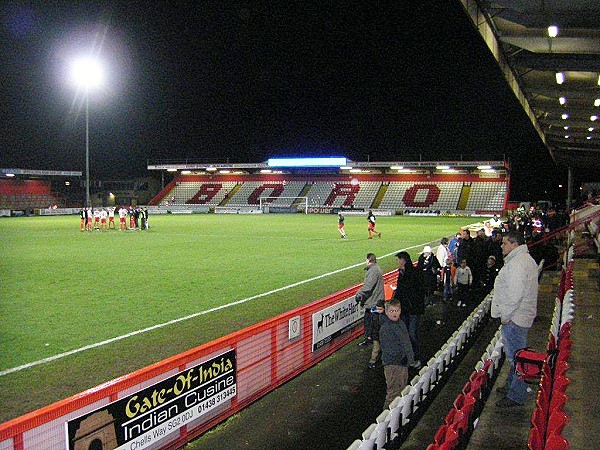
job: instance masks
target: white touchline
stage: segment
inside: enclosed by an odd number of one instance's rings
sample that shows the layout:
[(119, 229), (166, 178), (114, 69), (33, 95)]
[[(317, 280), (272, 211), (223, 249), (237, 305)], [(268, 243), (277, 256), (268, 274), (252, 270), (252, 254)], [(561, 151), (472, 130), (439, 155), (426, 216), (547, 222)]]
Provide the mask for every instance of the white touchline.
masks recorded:
[[(15, 367), (0, 371), (0, 376), (3, 376), (39, 365), (51, 362), (81, 352), (113, 343), (127, 338), (161, 328), (196, 317), (218, 311), (223, 309), (241, 304), (298, 286), (351, 269), (361, 266), (365, 263), (361, 262), (353, 265), (320, 275), (250, 297), (189, 315), (129, 333), (85, 346), (62, 353), (45, 358)], [(438, 239), (427, 243), (416, 245), (392, 252), (378, 258), (381, 259), (394, 255), (399, 251), (412, 249), (438, 242)]]

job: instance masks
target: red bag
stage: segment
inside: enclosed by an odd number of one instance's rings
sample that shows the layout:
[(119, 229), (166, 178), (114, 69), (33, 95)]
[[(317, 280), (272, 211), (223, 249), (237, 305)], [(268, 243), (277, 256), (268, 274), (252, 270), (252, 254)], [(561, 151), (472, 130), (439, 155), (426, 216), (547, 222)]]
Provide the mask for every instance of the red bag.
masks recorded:
[(533, 384), (537, 382), (541, 376), (543, 365), (550, 355), (546, 352), (536, 352), (529, 348), (525, 348), (518, 350), (515, 354), (515, 369), (520, 380), (524, 381), (527, 383)]

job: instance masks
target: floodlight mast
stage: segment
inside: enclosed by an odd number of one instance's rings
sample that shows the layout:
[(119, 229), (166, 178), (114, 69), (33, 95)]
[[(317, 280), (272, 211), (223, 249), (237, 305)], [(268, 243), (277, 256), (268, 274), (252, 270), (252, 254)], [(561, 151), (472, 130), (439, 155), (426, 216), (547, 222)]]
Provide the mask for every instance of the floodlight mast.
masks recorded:
[(74, 62), (72, 75), (76, 84), (85, 90), (85, 104), (86, 124), (85, 141), (86, 163), (86, 200), (85, 207), (91, 207), (90, 186), (89, 153), (89, 92), (90, 88), (97, 87), (102, 83), (102, 69), (98, 61), (90, 58), (83, 58)]

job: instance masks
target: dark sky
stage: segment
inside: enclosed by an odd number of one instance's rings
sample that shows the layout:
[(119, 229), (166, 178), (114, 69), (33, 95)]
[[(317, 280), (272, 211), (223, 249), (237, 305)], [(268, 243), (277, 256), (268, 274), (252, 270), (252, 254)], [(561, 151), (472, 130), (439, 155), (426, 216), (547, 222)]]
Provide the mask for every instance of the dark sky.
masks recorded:
[(509, 158), (513, 167), (513, 187), (522, 197), (530, 193), (531, 163), (535, 163), (538, 180), (556, 180), (564, 175), (552, 165), (549, 155), (503, 79), (493, 59), (456, 1), (395, 2), (383, 7), (364, 2), (167, 2), (32, 2), (8, 0), (0, 6), (2, 25), (0, 109), (0, 167), (71, 170), (85, 170), (85, 115), (75, 87), (69, 81), (69, 62), (77, 54), (96, 52), (106, 65), (106, 82), (101, 91), (90, 93), (90, 149), (92, 178), (117, 179), (146, 174), (146, 159), (197, 159), (216, 162), (261, 162), (274, 155), (342, 155), (354, 160), (483, 160)]

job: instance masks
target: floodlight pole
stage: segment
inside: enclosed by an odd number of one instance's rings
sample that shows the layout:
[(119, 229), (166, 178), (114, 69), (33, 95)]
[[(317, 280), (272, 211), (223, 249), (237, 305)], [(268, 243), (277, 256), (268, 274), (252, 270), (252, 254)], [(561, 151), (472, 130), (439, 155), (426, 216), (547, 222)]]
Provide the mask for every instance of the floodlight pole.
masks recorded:
[(88, 98), (90, 93), (86, 87), (85, 99), (86, 115), (86, 133), (85, 140), (86, 162), (86, 207), (91, 207), (90, 194), (90, 186), (89, 163), (89, 102)]

